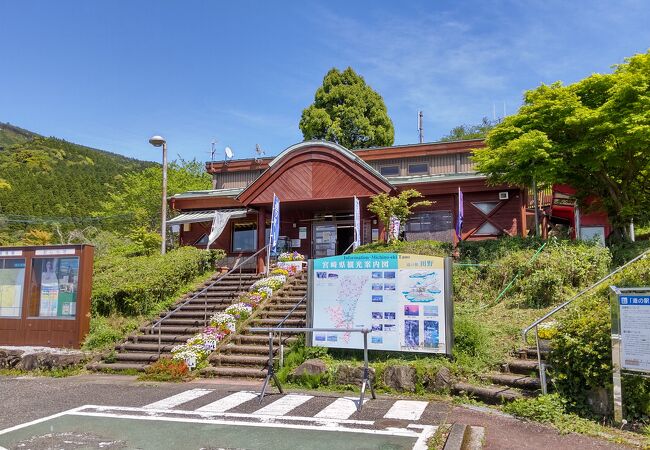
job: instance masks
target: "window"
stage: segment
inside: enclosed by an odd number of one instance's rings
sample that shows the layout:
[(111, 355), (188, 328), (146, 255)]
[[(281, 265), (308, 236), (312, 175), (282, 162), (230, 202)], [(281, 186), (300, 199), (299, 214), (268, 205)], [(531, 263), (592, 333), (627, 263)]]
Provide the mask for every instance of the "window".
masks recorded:
[(191, 223), (184, 223), (183, 226), (183, 230), (184, 232), (188, 232), (191, 231)]
[(207, 233), (206, 235), (205, 232), (200, 238), (193, 243), (193, 245), (198, 246), (207, 246), (209, 237)]
[(498, 206), (499, 202), (490, 201), (487, 201), (483, 202), (472, 202), (472, 205), (478, 209), (486, 215), (490, 214), (494, 209)]
[(450, 242), (453, 240), (453, 215), (451, 211), (445, 210), (440, 211), (435, 211), (414, 213), (409, 219), (406, 224), (405, 230), (406, 234), (406, 239), (410, 241), (422, 239), (429, 239)]
[(232, 244), (232, 252), (249, 252), (257, 250), (257, 225), (253, 221), (248, 223), (237, 223), (233, 225)]
[(22, 311), (22, 302), (25, 272), (25, 259), (21, 258), (19, 259), (0, 259), (0, 317), (7, 318), (20, 318)]
[(429, 165), (426, 163), (420, 163), (416, 164), (409, 164), (408, 167), (408, 171), (409, 175), (424, 174), (428, 174), (429, 172)]
[(32, 260), (31, 289), (29, 308), (29, 316), (34, 317), (65, 318), (74, 318), (76, 314), (76, 307), (78, 291), (79, 257), (58, 257), (56, 258), (36, 258)]
[(401, 173), (400, 172), (399, 166), (395, 165), (390, 165), (392, 166), (384, 166), (380, 167), (380, 174), (384, 176), (397, 176)]
[(489, 222), (485, 222), (474, 234), (474, 235), (479, 236), (497, 236), (501, 234), (501, 231), (491, 223)]

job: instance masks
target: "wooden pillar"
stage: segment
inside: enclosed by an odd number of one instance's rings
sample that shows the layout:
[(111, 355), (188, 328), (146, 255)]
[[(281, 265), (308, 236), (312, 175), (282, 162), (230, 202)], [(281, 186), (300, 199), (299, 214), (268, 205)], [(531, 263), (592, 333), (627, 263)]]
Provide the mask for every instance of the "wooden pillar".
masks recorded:
[[(264, 207), (260, 207), (258, 211), (257, 230), (257, 250), (262, 249), (265, 245), (266, 212)], [(266, 268), (266, 252), (260, 252), (257, 257), (257, 273), (261, 273), (265, 272)]]
[(528, 234), (527, 223), (527, 213), (528, 195), (528, 191), (525, 189), (520, 189), (519, 193), (520, 201), (520, 235), (525, 238)]

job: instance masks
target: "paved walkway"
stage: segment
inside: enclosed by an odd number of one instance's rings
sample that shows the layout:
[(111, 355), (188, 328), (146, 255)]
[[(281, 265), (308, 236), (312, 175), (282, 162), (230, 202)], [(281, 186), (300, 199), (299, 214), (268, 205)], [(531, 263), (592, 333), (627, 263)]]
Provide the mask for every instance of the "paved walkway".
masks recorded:
[(310, 391), (267, 395), (260, 404), (258, 394), (260, 381), (199, 380), (188, 383), (159, 383), (137, 382), (134, 377), (98, 375), (85, 375), (60, 379), (44, 378), (0, 378), (0, 403), (3, 407), (0, 416), (0, 430), (73, 409), (72, 414), (87, 417), (109, 417), (122, 420), (137, 420), (150, 419), (189, 423), (210, 423), (217, 424), (235, 421), (252, 425), (272, 422), (278, 426), (299, 427), (316, 430), (320, 427), (339, 427), (360, 430), (398, 430), (395, 435), (419, 439), (431, 434), (439, 424), (463, 423), (475, 427), (485, 433), (485, 449), (605, 449), (626, 448), (602, 440), (574, 434), (561, 435), (552, 428), (537, 424), (524, 422), (488, 409), (452, 405), (448, 402), (428, 401), (424, 399), (381, 396), (376, 400), (366, 400), (361, 411), (357, 410), (358, 398), (349, 394), (339, 394)]

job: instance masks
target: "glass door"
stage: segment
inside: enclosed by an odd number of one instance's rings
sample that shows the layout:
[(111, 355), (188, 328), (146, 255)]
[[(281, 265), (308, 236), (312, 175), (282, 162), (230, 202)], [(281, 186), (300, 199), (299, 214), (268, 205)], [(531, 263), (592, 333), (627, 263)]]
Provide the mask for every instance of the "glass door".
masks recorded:
[(330, 223), (328, 224), (315, 224), (313, 228), (314, 230), (313, 258), (318, 258), (336, 255), (337, 243), (337, 228), (335, 223)]

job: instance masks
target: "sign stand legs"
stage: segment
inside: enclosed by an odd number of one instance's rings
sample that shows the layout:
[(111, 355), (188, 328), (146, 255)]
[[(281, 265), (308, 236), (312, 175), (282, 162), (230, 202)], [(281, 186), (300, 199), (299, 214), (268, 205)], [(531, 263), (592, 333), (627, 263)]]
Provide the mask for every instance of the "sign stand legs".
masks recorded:
[(269, 356), (267, 370), (267, 374), (264, 381), (262, 389), (259, 396), (259, 404), (261, 404), (266, 393), (266, 390), (271, 379), (272, 379), (281, 394), (284, 393), (281, 385), (276, 375), (274, 370), (273, 339), (273, 332), (269, 332)]
[(361, 386), (359, 403), (357, 407), (357, 411), (361, 411), (364, 401), (365, 392), (367, 387), (370, 388), (371, 394), (372, 399), (376, 399), (376, 395), (370, 378), (370, 374), (368, 364), (368, 351), (367, 340), (368, 330), (363, 330), (364, 342), (364, 367), (362, 384)]

